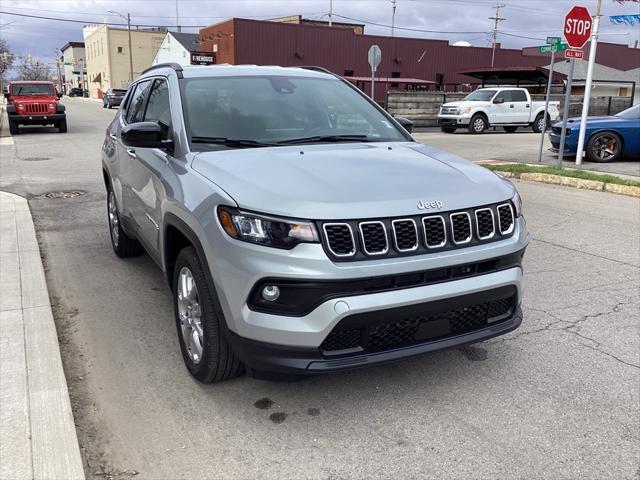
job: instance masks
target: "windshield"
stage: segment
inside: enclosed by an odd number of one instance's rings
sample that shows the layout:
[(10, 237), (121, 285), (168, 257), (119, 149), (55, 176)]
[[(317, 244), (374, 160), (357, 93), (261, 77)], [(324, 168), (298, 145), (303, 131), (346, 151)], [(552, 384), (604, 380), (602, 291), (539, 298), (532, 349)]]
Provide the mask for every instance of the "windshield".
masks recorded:
[(615, 115), (617, 117), (625, 119), (640, 119), (640, 104), (635, 106), (634, 106), (622, 111)]
[(13, 96), (26, 95), (46, 95), (50, 96), (54, 95), (53, 86), (49, 84), (16, 84), (11, 86), (11, 93)]
[(468, 95), (463, 99), (466, 101), (490, 101), (496, 93), (496, 90), (478, 90)]
[(302, 143), (329, 141), (405, 141), (409, 139), (377, 109), (351, 88), (338, 79), (288, 76), (247, 76), (185, 79), (183, 83), (184, 112), (189, 135), (196, 148), (225, 148), (239, 145), (233, 144), (220, 145), (220, 139), (247, 140), (271, 144), (298, 140)]

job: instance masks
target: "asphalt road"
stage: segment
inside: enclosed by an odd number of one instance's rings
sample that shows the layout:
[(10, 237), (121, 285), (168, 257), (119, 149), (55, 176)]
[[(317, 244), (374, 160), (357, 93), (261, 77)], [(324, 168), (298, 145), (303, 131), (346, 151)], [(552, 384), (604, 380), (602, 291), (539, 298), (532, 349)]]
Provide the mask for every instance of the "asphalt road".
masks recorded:
[[(472, 161), (496, 160), (513, 162), (534, 163), (538, 162), (540, 139), (540, 134), (532, 132), (531, 128), (520, 128), (514, 133), (506, 133), (500, 128), (487, 130), (483, 135), (473, 135), (462, 129), (458, 130), (453, 134), (442, 133), (439, 128), (420, 129), (413, 135), (417, 140), (441, 148), (448, 150)], [(599, 163), (584, 161), (581, 168), (598, 172), (619, 174), (640, 177), (640, 158), (624, 158), (612, 163)], [(542, 163), (556, 166), (557, 162), (557, 155), (549, 151), (551, 145), (547, 135), (545, 135), (542, 158)], [(565, 157), (563, 163), (564, 167), (575, 168), (575, 156)]]
[[(512, 334), (467, 348), (451, 350), (389, 366), (314, 378), (298, 383), (270, 383), (245, 377), (209, 387), (193, 381), (183, 366), (176, 336), (169, 292), (158, 269), (147, 256), (125, 261), (115, 258), (109, 243), (99, 149), (112, 113), (87, 100), (66, 100), (69, 122), (68, 134), (38, 128), (15, 137), (15, 146), (0, 147), (0, 189), (28, 196), (39, 237), (88, 478), (276, 478), (585, 478), (638, 479), (640, 465), (640, 201), (629, 197), (522, 182), (517, 184), (525, 203), (525, 212), (533, 238), (525, 259), (524, 325)], [(41, 195), (60, 190), (86, 192), (74, 198), (50, 199)]]

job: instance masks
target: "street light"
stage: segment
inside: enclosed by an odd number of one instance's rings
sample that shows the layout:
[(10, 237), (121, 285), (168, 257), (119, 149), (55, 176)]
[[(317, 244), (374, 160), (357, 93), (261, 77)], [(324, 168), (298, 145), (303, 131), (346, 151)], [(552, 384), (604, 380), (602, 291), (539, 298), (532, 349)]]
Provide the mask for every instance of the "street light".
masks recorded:
[(133, 66), (132, 51), (131, 28), (130, 15), (128, 12), (126, 16), (118, 12), (110, 10), (108, 12), (119, 16), (127, 21), (128, 38), (129, 48), (129, 53), (130, 73), (129, 78), (131, 84), (133, 81)]

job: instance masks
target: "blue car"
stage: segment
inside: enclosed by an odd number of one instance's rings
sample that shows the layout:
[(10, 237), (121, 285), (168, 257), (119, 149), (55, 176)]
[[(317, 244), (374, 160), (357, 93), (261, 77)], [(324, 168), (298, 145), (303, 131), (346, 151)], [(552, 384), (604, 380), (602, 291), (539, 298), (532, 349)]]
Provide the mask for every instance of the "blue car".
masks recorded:
[[(585, 147), (587, 159), (596, 162), (611, 162), (623, 157), (640, 157), (640, 104), (629, 108), (613, 116), (597, 117), (588, 117), (586, 126)], [(568, 118), (564, 154), (576, 154), (581, 118)], [(549, 135), (553, 151), (558, 153), (562, 128), (562, 122), (554, 124)]]

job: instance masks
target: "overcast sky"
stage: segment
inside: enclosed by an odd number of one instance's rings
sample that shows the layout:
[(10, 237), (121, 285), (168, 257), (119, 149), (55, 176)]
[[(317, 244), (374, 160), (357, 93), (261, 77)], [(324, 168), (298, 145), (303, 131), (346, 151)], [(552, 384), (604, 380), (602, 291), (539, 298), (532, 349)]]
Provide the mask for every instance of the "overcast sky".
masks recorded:
[[(1, 0), (0, 27), (0, 36), (8, 42), (13, 53), (20, 55), (31, 53), (33, 57), (51, 62), (55, 50), (69, 41), (82, 41), (82, 23), (77, 23), (13, 16), (6, 13), (11, 12), (35, 16), (72, 19), (82, 22), (98, 22), (121, 23), (122, 19), (108, 11), (131, 12), (132, 24), (149, 25), (176, 25), (176, 0)], [(493, 22), (488, 18), (495, 15), (495, 2), (487, 0), (397, 0), (396, 21), (396, 36), (448, 39), (452, 41), (465, 40), (477, 46), (489, 46)], [(330, 0), (177, 0), (181, 25), (191, 25), (182, 31), (197, 32), (196, 26), (217, 23), (231, 17), (239, 17), (260, 19), (296, 14), (315, 19), (327, 19)], [(596, 0), (498, 0), (506, 6), (500, 10), (500, 16), (506, 18), (499, 24), (499, 41), (506, 47), (516, 48), (541, 44), (539, 39), (551, 35), (560, 35), (564, 15), (572, 5), (577, 3), (588, 7), (594, 13)], [(365, 33), (384, 35), (390, 34), (391, 13), (391, 0), (333, 0), (334, 21), (353, 21), (366, 24)], [(612, 0), (603, 0), (602, 41), (631, 44), (640, 38), (639, 26), (612, 25), (608, 15), (640, 13), (640, 4), (628, 2), (622, 5)], [(412, 31), (408, 29), (434, 31), (446, 33)]]

